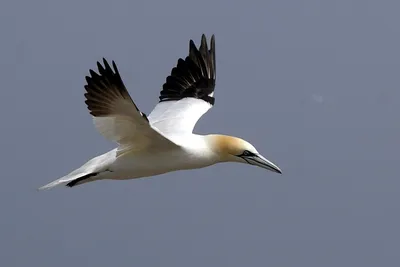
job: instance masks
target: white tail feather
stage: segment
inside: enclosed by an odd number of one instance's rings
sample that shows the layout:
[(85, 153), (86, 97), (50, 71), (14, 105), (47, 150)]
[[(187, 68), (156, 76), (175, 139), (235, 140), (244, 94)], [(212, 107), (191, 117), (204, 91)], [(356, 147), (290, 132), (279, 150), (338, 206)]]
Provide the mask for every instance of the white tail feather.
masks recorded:
[[(106, 153), (96, 157), (90, 160), (79, 168), (73, 171), (67, 175), (60, 178), (41, 187), (37, 190), (43, 190), (50, 189), (56, 186), (61, 185), (66, 185), (71, 182), (84, 176), (88, 175), (92, 173), (97, 173), (105, 171), (115, 159), (116, 149), (113, 150)], [(91, 181), (96, 179), (90, 178)]]

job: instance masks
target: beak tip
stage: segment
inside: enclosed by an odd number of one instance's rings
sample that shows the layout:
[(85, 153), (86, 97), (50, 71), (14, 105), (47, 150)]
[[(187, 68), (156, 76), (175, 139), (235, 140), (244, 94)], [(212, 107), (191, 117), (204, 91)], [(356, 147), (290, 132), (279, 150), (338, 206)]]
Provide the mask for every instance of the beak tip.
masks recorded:
[(252, 157), (247, 160), (245, 159), (247, 163), (261, 167), (269, 170), (270, 171), (280, 174), (282, 174), (282, 172), (280, 168), (275, 164), (268, 160), (264, 157), (261, 155), (257, 155), (257, 157)]

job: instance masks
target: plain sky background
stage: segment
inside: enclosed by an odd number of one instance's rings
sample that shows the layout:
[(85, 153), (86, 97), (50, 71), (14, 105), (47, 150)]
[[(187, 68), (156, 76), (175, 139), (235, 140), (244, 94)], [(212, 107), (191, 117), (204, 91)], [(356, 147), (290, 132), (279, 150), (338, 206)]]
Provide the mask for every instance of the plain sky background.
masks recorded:
[[(178, 267), (231, 266), (333, 267), (340, 266), (400, 266), (400, 179), (399, 174), (400, 126), (400, 2), (385, 0), (316, 0), (220, 1), (216, 0), (98, 1), (4, 1), (0, 2), (0, 114), (1, 118), (0, 265), (6, 267), (22, 266), (59, 267), (82, 266), (165, 266)], [(203, 169), (177, 172), (151, 178), (125, 181), (91, 183), (72, 189), (62, 187), (39, 193), (36, 188), (75, 169), (92, 157), (112, 149), (114, 145), (96, 132), (84, 102), (84, 78), (102, 57), (116, 61), (126, 86), (140, 109), (147, 114), (157, 102), (160, 88), (179, 58), (187, 55), (189, 38), (199, 44), (201, 33), (216, 35), (217, 69), (216, 105), (199, 122), (195, 129), (198, 134), (224, 133), (243, 137), (255, 145), (265, 156), (279, 165), (284, 172), (282, 176), (245, 164), (222, 164)]]

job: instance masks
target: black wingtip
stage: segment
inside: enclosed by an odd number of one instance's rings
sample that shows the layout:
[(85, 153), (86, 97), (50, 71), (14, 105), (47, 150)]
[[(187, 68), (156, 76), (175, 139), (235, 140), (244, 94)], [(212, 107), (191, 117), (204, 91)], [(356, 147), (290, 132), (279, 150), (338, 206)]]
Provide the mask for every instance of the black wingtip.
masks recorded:
[(115, 73), (119, 75), (119, 72), (116, 64), (114, 60), (112, 62), (112, 66), (114, 70)]
[(210, 49), (209, 51), (208, 47), (206, 35), (202, 34), (199, 48), (197, 48), (193, 40), (189, 39), (189, 55), (183, 60), (182, 58), (178, 59), (178, 65), (172, 69), (170, 76), (168, 76), (160, 94), (160, 102), (167, 101), (177, 100), (188, 97), (201, 99), (213, 105), (215, 100), (211, 95), (214, 91), (216, 78), (215, 71), (215, 38), (213, 34), (211, 38)]
[(105, 58), (103, 58), (103, 62), (105, 69), (105, 70), (109, 75), (113, 75), (114, 73), (110, 66), (108, 62)]
[(216, 54), (215, 45), (215, 35), (213, 34), (211, 38), (210, 45), (210, 49), (209, 51), (211, 55), (212, 64), (211, 64), (213, 67), (213, 72), (212, 70), (214, 77), (215, 80), (216, 78), (216, 59), (215, 52)]
[(201, 40), (201, 44), (199, 50), (202, 51), (208, 51), (207, 39), (206, 38), (205, 34), (203, 34)]
[(193, 40), (191, 39), (189, 42), (189, 53), (193, 50), (197, 50), (197, 48)]
[(101, 63), (99, 62), (97, 62), (97, 67), (100, 74), (102, 74), (106, 71), (105, 70)]

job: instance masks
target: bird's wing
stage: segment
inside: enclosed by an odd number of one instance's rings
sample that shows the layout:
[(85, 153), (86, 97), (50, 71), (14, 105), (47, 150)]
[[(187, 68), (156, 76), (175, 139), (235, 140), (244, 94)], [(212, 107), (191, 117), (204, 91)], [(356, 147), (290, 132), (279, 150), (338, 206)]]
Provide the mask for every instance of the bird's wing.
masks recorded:
[(199, 50), (195, 45), (192, 39), (190, 40), (189, 47), (189, 54), (185, 59), (179, 58), (177, 66), (172, 69), (171, 74), (167, 78), (160, 93), (159, 102), (149, 116), (149, 120), (151, 125), (166, 134), (183, 134), (192, 133), (195, 125), (202, 115), (206, 113), (214, 104), (215, 100), (213, 96), (214, 92), (216, 76), (215, 49), (215, 38), (213, 34), (211, 38), (210, 49), (208, 49), (207, 40), (203, 33)]
[(121, 78), (114, 60), (112, 63), (114, 71), (105, 59), (103, 59), (104, 67), (98, 62), (97, 63), (99, 74), (90, 69), (90, 77), (86, 76), (87, 85), (85, 85), (86, 92), (85, 94), (87, 107), (93, 117), (94, 125), (101, 134), (106, 138), (119, 143), (118, 154), (131, 151), (140, 151), (144, 149), (156, 148), (161, 149), (166, 148), (177, 147), (178, 146), (165, 137), (150, 125), (146, 115), (139, 110), (130, 96)]

